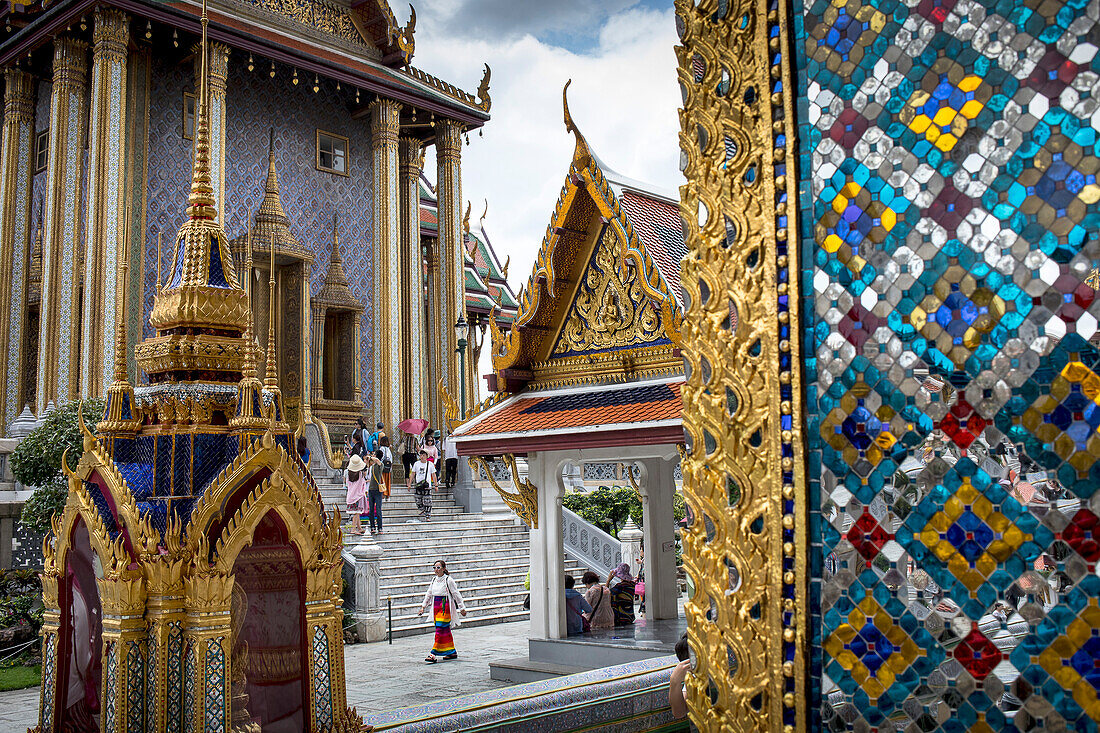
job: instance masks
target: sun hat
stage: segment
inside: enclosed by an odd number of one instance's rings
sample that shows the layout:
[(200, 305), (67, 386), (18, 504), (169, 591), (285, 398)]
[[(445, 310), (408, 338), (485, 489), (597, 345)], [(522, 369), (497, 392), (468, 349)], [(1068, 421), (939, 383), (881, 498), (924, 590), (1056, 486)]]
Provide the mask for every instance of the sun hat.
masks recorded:
[(364, 470), (366, 466), (365, 462), (361, 456), (357, 455), (354, 455), (349, 459), (348, 470), (358, 472)]

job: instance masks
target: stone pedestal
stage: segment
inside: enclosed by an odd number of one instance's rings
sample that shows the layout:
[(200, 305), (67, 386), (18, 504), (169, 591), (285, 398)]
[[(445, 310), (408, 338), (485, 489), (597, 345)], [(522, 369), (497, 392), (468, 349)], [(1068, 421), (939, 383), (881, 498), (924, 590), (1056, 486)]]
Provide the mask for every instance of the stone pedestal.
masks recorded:
[(461, 458), (458, 462), (456, 480), (453, 490), (454, 500), (461, 505), (465, 513), (481, 514), (483, 510), (482, 503), (482, 488), (473, 481), (473, 475), (467, 460)]
[(622, 561), (629, 565), (631, 574), (635, 576), (641, 571), (642, 557), (642, 544), (643, 532), (628, 518), (623, 528), (619, 530), (618, 535), (622, 550)]
[(386, 638), (387, 630), (387, 622), (385, 610), (381, 602), (379, 589), (380, 561), (384, 552), (382, 548), (372, 542), (364, 541), (344, 551), (345, 561), (353, 563), (354, 568), (353, 577), (356, 629), (360, 641), (379, 641)]

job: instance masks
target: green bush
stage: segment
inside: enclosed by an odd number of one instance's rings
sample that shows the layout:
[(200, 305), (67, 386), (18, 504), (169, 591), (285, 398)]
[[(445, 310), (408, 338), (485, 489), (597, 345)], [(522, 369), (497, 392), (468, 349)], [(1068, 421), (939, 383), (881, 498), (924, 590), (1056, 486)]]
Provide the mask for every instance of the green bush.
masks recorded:
[(0, 629), (7, 629), (15, 627), (22, 627), (28, 631), (27, 636), (36, 636), (42, 624), (43, 612), (41, 579), (36, 571), (27, 569), (0, 571)]
[(44, 418), (44, 422), (22, 441), (11, 456), (11, 469), (16, 480), (28, 487), (38, 487), (22, 509), (21, 523), (31, 531), (44, 532), (49, 529), (51, 516), (62, 509), (67, 495), (67, 486), (61, 467), (66, 448), (69, 468), (74, 470), (83, 453), (83, 442), (79, 427), (77, 413), (81, 410), (86, 425), (92, 430), (103, 414), (104, 404), (102, 399), (68, 403), (55, 409)]

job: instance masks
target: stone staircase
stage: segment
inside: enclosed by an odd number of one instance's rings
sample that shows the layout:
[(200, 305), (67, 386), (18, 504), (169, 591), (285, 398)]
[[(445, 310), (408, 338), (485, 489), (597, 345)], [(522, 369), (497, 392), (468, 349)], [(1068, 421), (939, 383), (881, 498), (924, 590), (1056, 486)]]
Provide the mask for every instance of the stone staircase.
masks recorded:
[[(466, 514), (448, 492), (434, 492), (431, 522), (419, 522), (412, 492), (395, 478), (392, 495), (382, 506), (384, 534), (358, 536), (345, 534), (345, 546), (349, 547), (361, 541), (372, 541), (383, 548), (379, 588), (380, 598), (392, 604), (393, 633), (395, 637), (426, 633), (435, 630), (430, 611), (422, 617), (418, 615), (434, 562), (444, 559), (465, 600), (469, 613), (461, 624), (469, 627), (523, 620), (530, 614), (521, 606), (527, 593), (523, 585), (529, 566), (529, 529), (510, 513)], [(325, 476), (315, 469), (320, 491), (330, 512), (336, 506), (344, 512), (345, 491), (338, 471)], [(567, 570), (579, 578), (584, 571), (567, 558)]]

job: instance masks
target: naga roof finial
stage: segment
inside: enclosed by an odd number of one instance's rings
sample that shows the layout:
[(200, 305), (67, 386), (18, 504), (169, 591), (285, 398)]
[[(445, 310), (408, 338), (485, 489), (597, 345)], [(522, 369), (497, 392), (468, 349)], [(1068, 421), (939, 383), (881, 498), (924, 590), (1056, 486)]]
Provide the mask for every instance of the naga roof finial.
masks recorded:
[(574, 121), (568, 105), (567, 91), (572, 79), (568, 79), (563, 88), (563, 104), (564, 122), (567, 132), (572, 132), (576, 138), (576, 146), (574, 156), (574, 162), (576, 163), (591, 157), (591, 152), (586, 140)]

